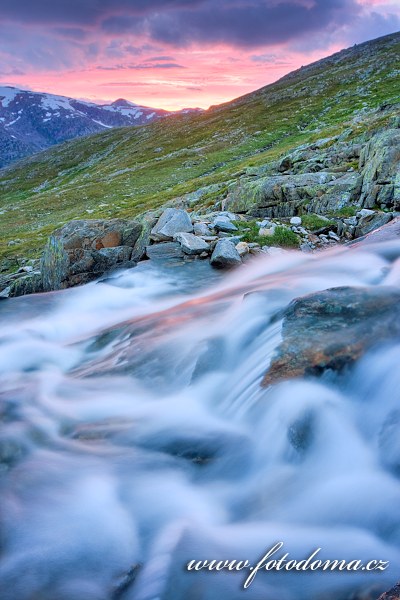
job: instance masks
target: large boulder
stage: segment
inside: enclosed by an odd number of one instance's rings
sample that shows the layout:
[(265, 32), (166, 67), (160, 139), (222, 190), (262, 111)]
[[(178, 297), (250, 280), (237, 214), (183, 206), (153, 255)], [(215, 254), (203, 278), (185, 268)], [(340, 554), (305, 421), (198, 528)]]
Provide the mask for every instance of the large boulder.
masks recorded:
[(339, 372), (350, 366), (372, 347), (380, 343), (399, 338), (400, 330), (400, 292), (397, 288), (383, 287), (367, 287), (363, 288), (341, 287), (318, 292), (294, 300), (285, 311), (282, 328), (282, 342), (278, 347), (262, 383), (264, 386), (288, 379), (307, 376), (318, 376), (327, 370)]
[(151, 231), (151, 238), (155, 241), (171, 241), (177, 233), (184, 232), (189, 233), (193, 232), (193, 226), (188, 213), (184, 210), (172, 208), (167, 208), (162, 214), (156, 224)]
[(234, 244), (230, 240), (225, 238), (218, 241), (213, 252), (210, 260), (210, 264), (214, 267), (219, 268), (231, 268), (240, 265), (242, 261), (240, 256)]
[(136, 266), (133, 257), (144, 252), (135, 246), (140, 240), (144, 225), (133, 220), (111, 219), (113, 220), (79, 220), (71, 221), (55, 232), (50, 238), (44, 250), (41, 261), (42, 282), (44, 291), (56, 290), (81, 284), (94, 280), (104, 273), (116, 268)]
[(360, 160), (360, 165), (363, 177), (361, 195), (361, 199), (362, 205), (366, 208), (371, 208), (378, 204), (382, 208), (388, 208), (396, 211), (400, 209), (400, 129), (389, 129), (378, 133), (366, 144), (361, 153)]

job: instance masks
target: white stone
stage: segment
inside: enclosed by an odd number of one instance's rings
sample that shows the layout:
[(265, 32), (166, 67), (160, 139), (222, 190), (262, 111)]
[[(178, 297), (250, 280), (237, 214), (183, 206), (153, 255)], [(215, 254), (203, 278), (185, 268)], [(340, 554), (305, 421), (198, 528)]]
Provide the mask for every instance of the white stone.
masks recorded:
[(300, 226), (302, 223), (302, 219), (299, 217), (295, 216), (290, 219), (290, 224), (296, 226)]

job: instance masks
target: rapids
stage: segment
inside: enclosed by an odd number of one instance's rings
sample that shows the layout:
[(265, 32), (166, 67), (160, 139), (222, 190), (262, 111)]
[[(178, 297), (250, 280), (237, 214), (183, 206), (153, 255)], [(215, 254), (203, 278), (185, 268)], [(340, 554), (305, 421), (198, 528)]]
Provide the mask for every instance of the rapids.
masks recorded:
[[(316, 255), (290, 252), (274, 257), (261, 257), (224, 276), (199, 260), (182, 265), (145, 262), (135, 268), (80, 288), (5, 301), (0, 304), (0, 494), (0, 600), (308, 600), (375, 598), (400, 578), (400, 472), (392, 465), (400, 465), (400, 341), (368, 353), (348, 375), (309, 380), (293, 380), (266, 388), (259, 386), (280, 338), (282, 311), (293, 298), (335, 286), (400, 286), (400, 242), (350, 249), (341, 248)], [(247, 560), (254, 565), (279, 540), (291, 557), (300, 561), (321, 547), (320, 558), (390, 561), (385, 572), (260, 571), (247, 589), (242, 588), (248, 572), (186, 571), (189, 560)]]

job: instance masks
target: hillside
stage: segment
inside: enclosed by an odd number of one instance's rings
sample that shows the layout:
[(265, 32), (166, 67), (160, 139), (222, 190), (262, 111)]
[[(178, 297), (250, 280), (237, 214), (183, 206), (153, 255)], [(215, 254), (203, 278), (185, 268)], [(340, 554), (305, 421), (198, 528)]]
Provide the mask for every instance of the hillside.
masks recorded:
[(17, 88), (0, 86), (0, 168), (17, 160), (64, 141), (97, 133), (115, 127), (143, 125), (172, 114), (164, 110), (141, 106), (120, 98), (109, 104), (101, 105), (58, 95), (21, 90)]
[[(297, 147), (327, 138), (326, 144), (332, 144), (342, 133), (347, 140), (356, 140), (384, 126), (397, 111), (400, 94), (400, 34), (396, 33), (349, 49), (294, 72), (275, 83), (234, 101), (211, 109), (201, 114), (189, 114), (169, 117), (142, 127), (111, 130), (53, 148), (0, 171), (0, 260), (36, 256), (53, 230), (70, 219), (134, 216), (188, 194), (185, 199), (209, 207), (225, 197), (230, 186), (242, 175), (252, 176), (259, 169)], [(212, 184), (219, 184), (205, 190), (200, 189)], [(358, 164), (348, 166), (357, 169)]]

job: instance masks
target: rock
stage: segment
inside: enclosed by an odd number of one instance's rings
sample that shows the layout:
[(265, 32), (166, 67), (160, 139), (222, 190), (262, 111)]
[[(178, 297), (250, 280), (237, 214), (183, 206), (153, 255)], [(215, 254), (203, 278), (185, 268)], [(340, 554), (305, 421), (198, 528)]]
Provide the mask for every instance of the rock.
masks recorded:
[(221, 218), (219, 218), (214, 221), (213, 226), (215, 230), (227, 233), (232, 233), (238, 231), (238, 228), (229, 220), (224, 220)]
[(9, 289), (9, 297), (15, 297), (29, 294), (40, 293), (44, 291), (43, 286), (42, 277), (40, 272), (35, 272), (20, 278), (16, 279), (11, 285)]
[(273, 236), (275, 232), (276, 226), (273, 226), (269, 228), (260, 228), (258, 235), (262, 237), (268, 237)]
[(207, 237), (212, 235), (211, 231), (206, 223), (195, 223), (193, 227), (194, 231), (194, 234), (199, 236), (203, 236)]
[(184, 258), (184, 254), (182, 249), (179, 243), (175, 242), (166, 242), (152, 245), (146, 247), (146, 253), (147, 257), (151, 260), (158, 260), (160, 261), (182, 259)]
[(248, 254), (250, 250), (248, 244), (245, 242), (239, 242), (235, 247), (240, 257), (243, 257)]
[(400, 159), (400, 130), (396, 129), (389, 129), (380, 132), (373, 136), (363, 149), (360, 156), (360, 167), (362, 170), (362, 177), (361, 202), (363, 207), (367, 208), (371, 208), (377, 205), (395, 210), (400, 210), (400, 173), (399, 169)]
[(227, 199), (227, 205), (230, 209), (242, 213), (246, 213), (257, 218), (285, 218), (294, 216), (306, 206), (307, 212), (320, 214), (336, 211), (352, 203), (358, 203), (362, 179), (358, 173), (346, 173), (338, 177), (338, 173), (326, 172), (290, 175), (278, 175), (246, 181), (241, 180), (231, 189)]
[(188, 213), (184, 210), (172, 208), (167, 208), (163, 213), (151, 231), (151, 239), (158, 241), (169, 241), (173, 239), (174, 235), (180, 232), (184, 232), (191, 233), (193, 230), (193, 226)]
[(11, 287), (12, 286), (6, 286), (0, 293), (0, 299), (6, 299), (10, 297)]
[(386, 592), (380, 596), (378, 600), (400, 600), (400, 583), (396, 585), (387, 592)]
[(356, 227), (355, 232), (355, 237), (358, 238), (367, 234), (380, 227), (381, 227), (391, 221), (393, 217), (392, 213), (378, 212), (374, 212), (368, 211), (368, 213), (361, 216)]
[(143, 224), (133, 220), (111, 219), (113, 220), (74, 220), (54, 232), (48, 241), (42, 256), (40, 266), (44, 291), (55, 290), (82, 284), (94, 280), (107, 271), (116, 268), (134, 266), (137, 262), (132, 258), (135, 253), (141, 254), (142, 250), (136, 247), (137, 242), (142, 243), (141, 236), (143, 229)]
[(241, 260), (240, 256), (233, 243), (227, 239), (222, 239), (217, 242), (214, 250), (210, 260), (211, 265), (217, 268), (228, 268), (236, 266), (241, 264)]
[(327, 370), (338, 372), (353, 365), (360, 357), (377, 344), (398, 339), (400, 332), (400, 292), (397, 288), (383, 287), (340, 287), (311, 294), (293, 301), (285, 311), (282, 328), (282, 341), (261, 384), (265, 386), (284, 380), (307, 376), (319, 376)]
[[(146, 248), (150, 243), (150, 239), (151, 231), (155, 224), (156, 218), (151, 214), (146, 214), (137, 220), (142, 228), (140, 234), (137, 239), (133, 246), (131, 260), (135, 261), (139, 261), (145, 256), (146, 252)], [(127, 242), (126, 238), (124, 242)]]
[(295, 216), (290, 219), (290, 224), (296, 226), (300, 226), (302, 223), (302, 219), (299, 217)]
[(268, 246), (264, 246), (263, 249), (267, 254), (271, 256), (275, 256), (283, 254), (287, 252), (287, 251), (280, 247)]
[(356, 248), (360, 246), (378, 243), (387, 241), (398, 240), (400, 239), (400, 217), (396, 217), (391, 221), (387, 224), (375, 230), (363, 237), (349, 243), (350, 247)]
[(307, 253), (311, 253), (312, 251), (312, 247), (310, 243), (306, 242), (300, 245), (300, 250), (303, 252)]
[(356, 213), (356, 217), (358, 218), (362, 217), (366, 217), (370, 215), (374, 215), (375, 213), (375, 211), (368, 209), (362, 209)]
[(185, 254), (192, 255), (202, 254), (210, 249), (209, 245), (202, 239), (190, 233), (185, 233), (181, 232), (174, 236), (174, 240), (180, 244), (182, 249)]
[(340, 242), (340, 237), (332, 231), (329, 231), (328, 235), (330, 239), (331, 239), (337, 242)]

